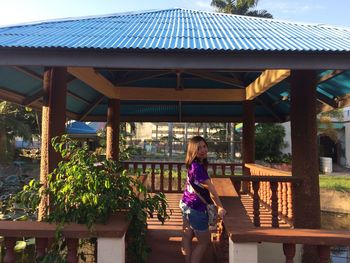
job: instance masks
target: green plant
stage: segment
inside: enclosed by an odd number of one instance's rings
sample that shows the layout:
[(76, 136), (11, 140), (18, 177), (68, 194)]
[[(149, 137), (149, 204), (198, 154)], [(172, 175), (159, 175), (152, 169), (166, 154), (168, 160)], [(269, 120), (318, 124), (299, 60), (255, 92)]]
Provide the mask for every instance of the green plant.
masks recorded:
[(268, 124), (263, 123), (256, 126), (256, 134), (255, 138), (256, 148), (256, 159), (265, 161), (271, 163), (278, 162), (282, 162), (283, 158), (281, 150), (282, 148), (286, 147), (286, 143), (284, 141), (285, 131), (283, 126), (276, 124)]
[[(145, 243), (146, 223), (147, 216), (153, 217), (154, 212), (162, 223), (168, 218), (166, 197), (163, 193), (153, 195), (149, 194), (137, 175), (133, 177), (123, 171), (120, 165), (111, 160), (99, 161), (97, 154), (92, 154), (88, 151), (87, 146), (79, 147), (79, 143), (66, 136), (59, 138), (54, 138), (52, 142), (55, 150), (60, 153), (63, 159), (55, 170), (49, 175), (47, 187), (39, 194), (40, 183), (33, 181), (17, 194), (16, 199), (34, 211), (37, 207), (42, 194), (50, 197), (50, 211), (47, 210), (43, 220), (61, 225), (65, 223), (74, 223), (85, 224), (90, 228), (96, 223), (105, 223), (110, 215), (119, 211), (127, 211), (127, 217), (131, 222), (127, 234), (129, 238), (128, 253), (132, 261), (141, 263), (146, 261), (149, 250)], [(50, 258), (57, 253), (60, 246), (56, 246), (56, 252), (49, 253)], [(145, 196), (140, 200), (139, 195)]]

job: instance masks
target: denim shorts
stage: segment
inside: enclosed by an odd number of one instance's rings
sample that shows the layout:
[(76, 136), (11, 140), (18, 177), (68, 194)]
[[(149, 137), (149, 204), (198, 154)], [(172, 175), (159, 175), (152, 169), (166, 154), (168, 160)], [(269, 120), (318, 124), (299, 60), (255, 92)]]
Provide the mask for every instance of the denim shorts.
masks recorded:
[(179, 205), (181, 209), (183, 218), (184, 219), (188, 220), (191, 228), (195, 231), (201, 232), (205, 232), (208, 231), (208, 222), (209, 218), (207, 212), (208, 211), (200, 211), (193, 209), (189, 207), (184, 203), (180, 199), (180, 203)]

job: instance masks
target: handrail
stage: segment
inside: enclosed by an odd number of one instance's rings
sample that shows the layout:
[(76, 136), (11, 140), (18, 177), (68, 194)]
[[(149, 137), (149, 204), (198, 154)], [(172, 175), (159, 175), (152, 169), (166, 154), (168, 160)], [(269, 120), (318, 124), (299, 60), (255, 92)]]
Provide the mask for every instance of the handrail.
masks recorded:
[[(186, 177), (185, 175), (186, 171), (185, 162), (175, 162), (153, 161), (124, 161), (123, 164), (125, 169), (127, 169), (132, 173), (137, 171), (141, 171), (143, 173), (149, 173), (150, 182), (149, 187), (152, 192), (179, 193), (182, 192), (185, 183)], [(211, 177), (215, 177), (224, 175), (227, 176), (235, 175), (237, 167), (242, 167), (242, 163), (210, 163), (208, 166), (208, 172)]]
[[(213, 179), (213, 181), (224, 207), (228, 212), (223, 220), (219, 230), (219, 237), (216, 238), (216, 252), (220, 252), (221, 256), (219, 256), (220, 262), (228, 262), (228, 253), (234, 253), (233, 250), (230, 251), (228, 243), (230, 242), (243, 244), (246, 243), (252, 244), (261, 242), (276, 243), (283, 243), (283, 251), (286, 258), (286, 262), (292, 262), (295, 255), (295, 244), (318, 245), (318, 252), (321, 262), (329, 262), (331, 246), (350, 246), (350, 231), (336, 231), (316, 229), (279, 229), (268, 227), (255, 227), (251, 222), (241, 202), (238, 194), (235, 190), (233, 184), (223, 178)], [(224, 250), (229, 250), (227, 254)], [(225, 187), (225, 191), (221, 190)], [(219, 180), (225, 180), (220, 182)], [(227, 194), (231, 192), (233, 194)]]
[[(30, 237), (34, 237), (36, 240), (36, 252), (38, 257), (44, 256), (49, 248), (56, 233), (57, 225), (45, 222), (33, 221), (0, 221), (0, 235), (5, 237), (4, 241), (6, 249), (6, 253), (4, 259), (5, 263), (15, 263), (15, 257), (14, 248), (16, 244), (17, 238)], [(65, 238), (67, 245), (67, 262), (70, 263), (77, 262), (77, 252), (79, 239), (88, 238), (98, 238), (97, 243), (99, 246), (99, 240), (107, 238), (109, 240), (122, 240), (126, 233), (130, 223), (127, 219), (125, 212), (122, 212), (110, 217), (106, 224), (96, 224), (90, 229), (85, 225), (72, 223), (63, 225), (61, 229), (62, 236)], [(122, 244), (120, 250), (125, 250)], [(98, 251), (98, 253), (105, 253), (105, 251)], [(125, 255), (125, 251), (121, 251), (121, 254)]]
[(256, 171), (257, 173), (251, 175), (257, 175), (255, 176), (266, 174), (268, 174), (272, 176), (292, 176), (292, 174), (291, 172), (279, 170), (274, 168), (266, 167), (262, 165), (251, 163), (245, 163), (245, 167), (249, 168), (252, 171)]

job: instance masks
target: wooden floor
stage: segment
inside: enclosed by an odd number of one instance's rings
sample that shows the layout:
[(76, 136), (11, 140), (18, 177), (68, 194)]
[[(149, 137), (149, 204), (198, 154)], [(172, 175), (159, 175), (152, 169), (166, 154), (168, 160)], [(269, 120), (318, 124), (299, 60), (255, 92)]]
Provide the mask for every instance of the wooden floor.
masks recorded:
[[(184, 260), (180, 250), (181, 244), (182, 216), (178, 205), (182, 194), (166, 194), (171, 212), (172, 212), (171, 219), (162, 225), (155, 219), (149, 219), (148, 224), (147, 241), (152, 250), (147, 263), (184, 263)], [(266, 209), (260, 208), (261, 218), (261, 226), (271, 226), (271, 215)], [(251, 198), (243, 195), (241, 198), (242, 202), (250, 216), (251, 220), (253, 215), (252, 211), (253, 203)], [(214, 256), (212, 251), (210, 248), (206, 253), (203, 263), (210, 263), (215, 262)], [(280, 227), (289, 227), (289, 225), (281, 221), (280, 222)]]

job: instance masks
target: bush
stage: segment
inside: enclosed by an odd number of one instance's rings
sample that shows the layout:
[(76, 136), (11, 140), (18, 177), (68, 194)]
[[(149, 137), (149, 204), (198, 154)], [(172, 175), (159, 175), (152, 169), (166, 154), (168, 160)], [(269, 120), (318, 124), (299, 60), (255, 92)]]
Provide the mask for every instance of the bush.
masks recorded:
[[(132, 261), (141, 263), (146, 261), (149, 249), (145, 242), (145, 236), (147, 215), (153, 217), (153, 213), (157, 214), (157, 219), (163, 223), (169, 217), (167, 213), (167, 202), (163, 193), (150, 195), (139, 179), (127, 175), (126, 171), (122, 171), (121, 165), (111, 160), (104, 160), (99, 162), (98, 155), (89, 153), (87, 146), (80, 148), (78, 142), (64, 136), (60, 139), (54, 137), (53, 144), (55, 150), (59, 152), (63, 159), (55, 170), (49, 175), (47, 187), (39, 195), (40, 183), (32, 181), (29, 185), (24, 187), (23, 191), (17, 194), (16, 199), (26, 206), (36, 211), (42, 196), (50, 196), (50, 211), (46, 211), (44, 220), (61, 225), (65, 223), (74, 223), (85, 224), (90, 228), (96, 223), (105, 223), (109, 216), (119, 211), (127, 211), (127, 217), (131, 222), (128, 231), (129, 240), (128, 251)], [(54, 250), (49, 256), (60, 254), (56, 251), (61, 249), (61, 243), (58, 239)], [(139, 199), (139, 193), (145, 198)]]
[(265, 124), (260, 124), (256, 125), (256, 134), (255, 139), (256, 149), (255, 156), (257, 160), (262, 160), (266, 162), (272, 163), (276, 163), (281, 162), (284, 158), (281, 151), (283, 148), (287, 146), (283, 139), (285, 135), (285, 131), (283, 126), (276, 124), (267, 124), (263, 123)]

